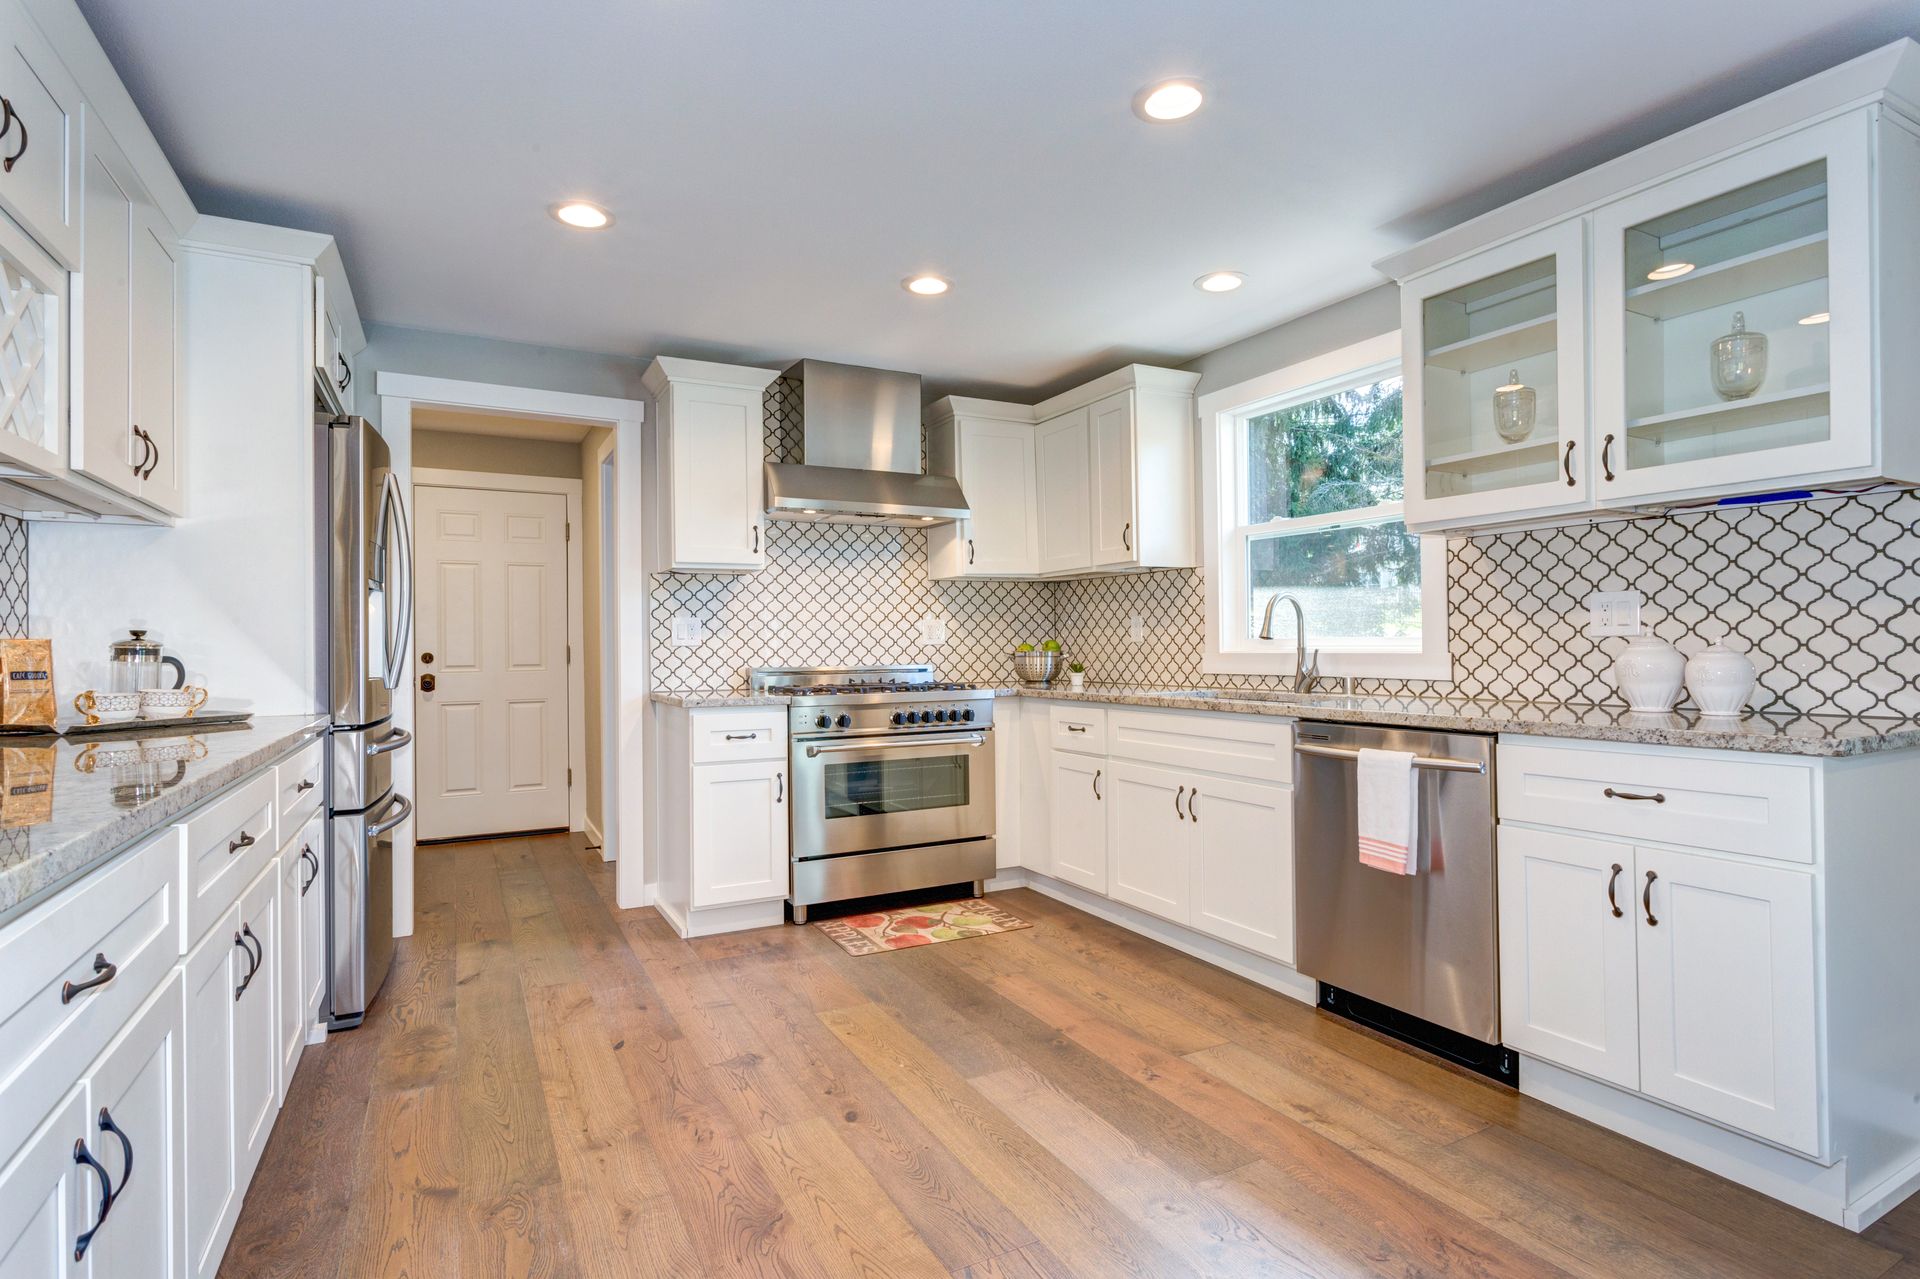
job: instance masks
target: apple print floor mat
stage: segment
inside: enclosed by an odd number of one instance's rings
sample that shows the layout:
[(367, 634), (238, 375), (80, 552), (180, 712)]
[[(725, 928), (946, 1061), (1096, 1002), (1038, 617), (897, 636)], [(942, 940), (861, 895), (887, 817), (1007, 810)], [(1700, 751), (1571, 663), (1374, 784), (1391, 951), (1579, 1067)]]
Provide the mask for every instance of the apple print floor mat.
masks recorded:
[(966, 899), (924, 906), (845, 916), (816, 922), (814, 926), (852, 955), (868, 955), (1029, 928), (1033, 925), (979, 899)]

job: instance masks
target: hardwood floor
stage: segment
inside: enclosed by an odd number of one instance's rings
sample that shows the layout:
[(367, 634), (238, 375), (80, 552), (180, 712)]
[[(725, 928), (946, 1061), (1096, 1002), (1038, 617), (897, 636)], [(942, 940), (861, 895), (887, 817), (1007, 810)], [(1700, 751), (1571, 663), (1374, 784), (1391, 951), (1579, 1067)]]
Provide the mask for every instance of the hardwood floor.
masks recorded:
[(1588, 1124), (1461, 1073), (1025, 889), (994, 897), (1035, 927), (986, 939), (853, 959), (813, 928), (786, 927), (684, 943), (651, 911), (612, 910), (612, 868), (565, 836), (420, 849), (416, 926), (366, 1027), (309, 1049), (248, 1197), (221, 1274), (238, 1277), (769, 1275), (1025, 1279), (1120, 1275), (1830, 1276), (1920, 1279), (1920, 1200), (1859, 1238)]

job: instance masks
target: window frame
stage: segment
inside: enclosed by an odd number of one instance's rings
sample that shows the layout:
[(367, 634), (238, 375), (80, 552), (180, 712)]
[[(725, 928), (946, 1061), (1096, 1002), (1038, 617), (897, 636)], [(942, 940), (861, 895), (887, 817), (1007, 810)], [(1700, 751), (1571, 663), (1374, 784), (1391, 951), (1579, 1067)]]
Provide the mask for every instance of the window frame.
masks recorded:
[[(1207, 674), (1291, 675), (1298, 666), (1290, 617), (1276, 612), (1275, 638), (1268, 642), (1242, 633), (1238, 621), (1249, 616), (1248, 550), (1255, 537), (1280, 531), (1299, 532), (1404, 519), (1404, 502), (1383, 503), (1340, 513), (1246, 523), (1243, 469), (1248, 421), (1281, 409), (1401, 374), (1401, 334), (1396, 330), (1204, 395), (1197, 405), (1201, 430), (1206, 651), (1201, 668)], [(1417, 648), (1389, 640), (1344, 639), (1336, 648), (1318, 645), (1308, 618), (1307, 647), (1320, 649), (1320, 674), (1337, 677), (1448, 679), (1452, 675), (1448, 641), (1446, 541), (1443, 536), (1421, 535), (1421, 642)]]

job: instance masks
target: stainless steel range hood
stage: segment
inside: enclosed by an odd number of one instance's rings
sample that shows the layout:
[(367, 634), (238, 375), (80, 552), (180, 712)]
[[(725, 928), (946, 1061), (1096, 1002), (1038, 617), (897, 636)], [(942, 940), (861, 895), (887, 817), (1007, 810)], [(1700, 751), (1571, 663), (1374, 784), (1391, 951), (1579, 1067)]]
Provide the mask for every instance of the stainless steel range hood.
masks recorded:
[(791, 521), (919, 526), (968, 518), (967, 503), (954, 475), (921, 473), (921, 381), (917, 375), (805, 359), (788, 370), (786, 376), (801, 383), (803, 458), (801, 463), (766, 463), (765, 478), (768, 517)]

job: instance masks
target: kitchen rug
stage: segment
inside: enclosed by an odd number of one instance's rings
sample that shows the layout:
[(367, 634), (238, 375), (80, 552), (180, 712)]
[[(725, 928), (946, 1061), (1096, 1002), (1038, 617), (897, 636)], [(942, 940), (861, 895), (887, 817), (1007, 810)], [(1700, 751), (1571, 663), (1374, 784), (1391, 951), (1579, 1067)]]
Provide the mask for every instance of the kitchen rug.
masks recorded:
[(819, 921), (813, 925), (852, 955), (866, 955), (1030, 928), (1031, 924), (979, 899), (966, 899), (924, 906), (848, 916)]

